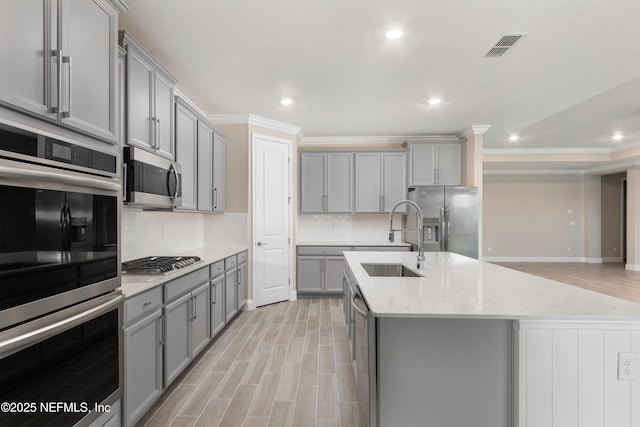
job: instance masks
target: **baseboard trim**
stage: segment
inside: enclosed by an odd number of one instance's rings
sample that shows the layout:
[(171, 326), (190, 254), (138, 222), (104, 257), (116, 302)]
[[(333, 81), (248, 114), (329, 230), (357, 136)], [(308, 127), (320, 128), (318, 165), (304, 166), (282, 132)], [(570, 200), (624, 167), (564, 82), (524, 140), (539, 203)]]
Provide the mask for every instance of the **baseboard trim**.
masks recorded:
[(293, 290), (291, 291), (290, 292), (290, 299), (288, 300), (293, 301), (297, 300), (297, 292)]
[(572, 263), (578, 262), (579, 263), (591, 262), (593, 263), (595, 259), (588, 258), (582, 257), (483, 257), (483, 261), (490, 262), (555, 262), (559, 263), (563, 262)]
[(256, 307), (253, 300), (246, 300), (246, 309), (247, 311), (254, 310)]
[(625, 269), (633, 271), (640, 271), (640, 265), (629, 264), (625, 264)]
[(623, 262), (622, 258), (620, 257), (605, 257), (604, 259), (603, 257), (603, 262), (608, 263), (619, 263)]

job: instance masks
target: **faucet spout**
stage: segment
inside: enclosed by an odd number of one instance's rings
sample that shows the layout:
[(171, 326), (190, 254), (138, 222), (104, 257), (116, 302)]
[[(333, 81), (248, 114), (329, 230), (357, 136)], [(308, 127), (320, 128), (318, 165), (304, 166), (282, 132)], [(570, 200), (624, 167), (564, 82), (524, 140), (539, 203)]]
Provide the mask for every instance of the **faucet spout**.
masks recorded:
[(398, 207), (405, 204), (415, 209), (417, 214), (416, 217), (416, 230), (405, 230), (408, 231), (414, 231), (418, 233), (418, 245), (417, 268), (422, 271), (425, 259), (423, 247), (423, 214), (419, 205), (413, 201), (409, 200), (402, 200), (395, 204), (390, 213), (389, 218), (390, 225), (389, 234), (389, 241), (393, 243), (394, 239), (393, 216)]

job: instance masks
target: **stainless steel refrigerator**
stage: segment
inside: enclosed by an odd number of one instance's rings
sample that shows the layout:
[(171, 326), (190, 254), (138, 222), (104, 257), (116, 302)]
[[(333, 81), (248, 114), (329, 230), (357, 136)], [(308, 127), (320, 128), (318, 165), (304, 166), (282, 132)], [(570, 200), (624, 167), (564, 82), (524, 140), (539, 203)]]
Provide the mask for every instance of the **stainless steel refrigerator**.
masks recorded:
[[(426, 186), (410, 188), (408, 193), (409, 199), (417, 203), (423, 211), (423, 251), (446, 251), (456, 253), (478, 259), (478, 217), (477, 188), (473, 187)], [(418, 232), (406, 232), (405, 237), (406, 241), (412, 244), (415, 250), (418, 244)], [(409, 210), (406, 225), (410, 230), (416, 222), (416, 210)]]

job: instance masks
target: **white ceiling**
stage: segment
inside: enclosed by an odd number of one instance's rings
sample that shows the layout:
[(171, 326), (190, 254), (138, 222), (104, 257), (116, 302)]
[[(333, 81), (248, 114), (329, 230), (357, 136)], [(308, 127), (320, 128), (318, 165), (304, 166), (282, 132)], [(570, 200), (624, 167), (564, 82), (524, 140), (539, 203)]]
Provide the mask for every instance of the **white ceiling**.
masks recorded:
[[(335, 136), (405, 136), (464, 133), (474, 125), (491, 125), (484, 137), (485, 147), (535, 149), (609, 149), (640, 144), (640, 1), (636, 0), (296, 0), (127, 0), (131, 10), (120, 15), (120, 27), (131, 33), (180, 81), (178, 88), (208, 114), (252, 114), (302, 127), (304, 137)], [(483, 56), (504, 33), (528, 33), (503, 57), (489, 58)], [(385, 40), (384, 33), (390, 27), (403, 27), (406, 36), (396, 41)], [(430, 106), (425, 102), (431, 95), (445, 98), (440, 106)], [(278, 103), (281, 97), (292, 97), (294, 104), (285, 108)], [(514, 131), (522, 136), (517, 144), (510, 143), (507, 136)], [(626, 136), (621, 142), (612, 142), (611, 135), (617, 130)]]

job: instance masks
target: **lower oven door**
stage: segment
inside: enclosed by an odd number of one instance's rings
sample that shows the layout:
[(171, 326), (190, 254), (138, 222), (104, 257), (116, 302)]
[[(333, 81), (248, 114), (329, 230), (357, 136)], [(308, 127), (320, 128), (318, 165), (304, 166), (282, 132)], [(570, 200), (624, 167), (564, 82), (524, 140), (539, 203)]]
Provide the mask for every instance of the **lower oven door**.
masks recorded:
[(116, 291), (4, 331), (0, 335), (0, 425), (15, 426), (29, 425), (40, 426), (58, 426), (87, 425), (104, 413), (110, 411), (111, 407), (121, 396), (122, 341), (120, 332), (122, 325), (122, 296)]

